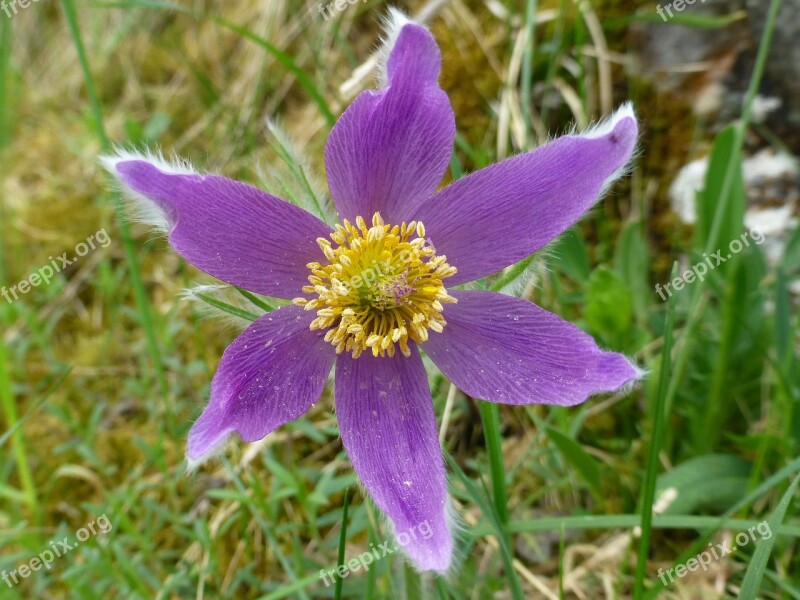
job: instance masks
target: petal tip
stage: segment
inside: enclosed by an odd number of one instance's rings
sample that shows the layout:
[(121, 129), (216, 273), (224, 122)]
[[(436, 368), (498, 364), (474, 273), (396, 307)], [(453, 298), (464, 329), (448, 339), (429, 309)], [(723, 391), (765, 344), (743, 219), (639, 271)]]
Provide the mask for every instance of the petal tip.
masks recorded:
[(624, 103), (611, 115), (584, 132), (581, 137), (602, 143), (606, 157), (617, 168), (606, 178), (599, 195), (602, 196), (616, 180), (628, 173), (634, 156), (635, 156), (638, 139), (638, 123), (632, 102)]
[(610, 376), (609, 382), (616, 381), (616, 385), (607, 392), (621, 392), (626, 394), (630, 392), (636, 383), (642, 379), (647, 375), (647, 371), (641, 368), (632, 360), (622, 354), (613, 352), (606, 352), (603, 356), (596, 370)]
[[(395, 535), (397, 545), (404, 556), (418, 572), (434, 572), (445, 575), (453, 569), (454, 546), (452, 533), (447, 525), (443, 531), (435, 531), (431, 528), (432, 535), (422, 540), (415, 539), (409, 544), (407, 532), (401, 532)], [(404, 543), (402, 536), (407, 536)], [(425, 523), (429, 527), (428, 522)]]
[(189, 433), (186, 455), (186, 470), (187, 474), (191, 474), (213, 457), (220, 455), (228, 439), (232, 433), (230, 430), (221, 432), (218, 436), (201, 436), (199, 440), (195, 425)]
[(390, 7), (387, 15), (383, 18), (384, 36), (378, 55), (379, 88), (385, 88), (396, 78), (403, 79), (415, 76), (426, 82), (435, 83), (441, 67), (441, 54), (434, 38), (424, 25), (410, 18), (400, 10)]
[(607, 137), (611, 143), (631, 148), (627, 151), (631, 151), (635, 145), (638, 134), (638, 122), (632, 102), (629, 101), (624, 103), (612, 114), (587, 130), (583, 133), (583, 137), (590, 139), (595, 139)]

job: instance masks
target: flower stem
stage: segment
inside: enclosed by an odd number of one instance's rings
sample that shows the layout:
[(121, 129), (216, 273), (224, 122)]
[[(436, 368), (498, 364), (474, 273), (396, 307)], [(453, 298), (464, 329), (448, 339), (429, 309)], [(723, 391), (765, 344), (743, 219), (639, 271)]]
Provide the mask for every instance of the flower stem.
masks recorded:
[(478, 400), (478, 405), (483, 425), (493, 493), (492, 500), (496, 514), (506, 536), (508, 537), (507, 527), (509, 520), (509, 516), (502, 448), (502, 440), (500, 429), (499, 407), (493, 403)]

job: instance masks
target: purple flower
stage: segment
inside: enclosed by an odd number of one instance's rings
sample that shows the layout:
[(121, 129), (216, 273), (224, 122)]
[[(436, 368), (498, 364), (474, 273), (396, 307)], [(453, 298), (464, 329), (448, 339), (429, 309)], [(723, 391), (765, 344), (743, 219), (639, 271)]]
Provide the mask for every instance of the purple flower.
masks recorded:
[(211, 401), (189, 434), (188, 459), (196, 462), (210, 455), (234, 431), (246, 442), (261, 439), (280, 426), (301, 416), (318, 400), (335, 362), (335, 400), (342, 441), (359, 477), (379, 508), (389, 516), (396, 532), (408, 532), (426, 523), (432, 535), (406, 535), (405, 552), (420, 570), (447, 571), (453, 549), (445, 471), (421, 348), (452, 383), (472, 397), (500, 403), (574, 405), (597, 393), (613, 391), (635, 380), (640, 372), (623, 355), (601, 351), (588, 334), (526, 300), (490, 292), (453, 288), (499, 271), (543, 247), (581, 217), (625, 167), (636, 145), (637, 121), (629, 104), (588, 133), (561, 137), (537, 149), (482, 169), (437, 191), (450, 160), (455, 132), (454, 116), (447, 95), (436, 85), (442, 56), (426, 28), (394, 15), (381, 89), (362, 92), (336, 123), (327, 142), (325, 161), (330, 192), (342, 223), (334, 228), (300, 208), (253, 187), (215, 175), (200, 175), (185, 165), (173, 165), (155, 157), (124, 153), (104, 160), (132, 198), (149, 208), (167, 229), (173, 248), (199, 269), (226, 282), (264, 295), (294, 300), (254, 321), (225, 351), (211, 387)]

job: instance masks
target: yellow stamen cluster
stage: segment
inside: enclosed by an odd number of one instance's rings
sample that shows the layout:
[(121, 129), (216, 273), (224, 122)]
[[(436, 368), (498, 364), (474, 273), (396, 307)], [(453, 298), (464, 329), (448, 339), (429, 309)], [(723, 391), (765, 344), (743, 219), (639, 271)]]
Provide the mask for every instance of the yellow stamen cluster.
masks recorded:
[(316, 262), (307, 265), (311, 272), (308, 285), (303, 288), (304, 293), (318, 295), (313, 299), (302, 297), (293, 299), (293, 303), (318, 312), (310, 330), (328, 329), (324, 339), (334, 345), (337, 353), (349, 352), (356, 358), (369, 347), (374, 356), (394, 356), (397, 345), (405, 356), (411, 355), (407, 340), (423, 343), (428, 339), (428, 329), (441, 333), (446, 323), (442, 315), (443, 303), (456, 303), (455, 299), (447, 293), (442, 280), (456, 273), (456, 269), (448, 264), (445, 256), (436, 256), (434, 248), (426, 244), (424, 225), (420, 222), (403, 223), (394, 226), (385, 224), (379, 213), (374, 214), (371, 228), (360, 215), (352, 225), (347, 219), (330, 235), (332, 242), (324, 238), (316, 239), (329, 263), (324, 265)]

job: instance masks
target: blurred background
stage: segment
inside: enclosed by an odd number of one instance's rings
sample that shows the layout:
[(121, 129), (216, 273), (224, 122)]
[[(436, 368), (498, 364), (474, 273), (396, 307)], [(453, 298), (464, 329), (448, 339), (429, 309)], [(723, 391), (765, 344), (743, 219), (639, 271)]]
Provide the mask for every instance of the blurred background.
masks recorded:
[[(594, 398), (578, 408), (500, 406), (493, 418), (431, 368), (430, 381), (450, 473), (451, 494), (463, 519), (458, 570), (450, 580), (417, 575), (395, 554), (344, 580), (340, 598), (800, 598), (799, 509), (790, 483), (800, 467), (800, 372), (798, 368), (800, 73), (800, 2), (760, 0), (634, 1), (608, 0), (448, 0), (439, 2), (397, 2), (395, 6), (426, 20), (443, 50), (442, 86), (451, 98), (459, 130), (448, 181), (597, 120), (626, 100), (633, 101), (642, 126), (640, 149), (632, 170), (585, 219), (548, 248), (480, 285), (529, 298), (590, 332), (601, 346), (632, 356), (649, 374), (632, 393)], [(115, 145), (156, 148), (188, 158), (197, 168), (244, 180), (299, 202), (308, 182), (326, 194), (322, 156), (327, 135), (336, 118), (358, 92), (373, 85), (371, 56), (381, 36), (382, 0), (210, 2), (5, 0), (0, 6), (0, 322), (0, 598), (333, 598), (338, 593), (318, 576), (341, 562), (386, 539), (380, 515), (360, 491), (338, 437), (329, 389), (309, 414), (254, 444), (231, 441), (221, 459), (187, 475), (184, 456), (187, 431), (208, 399), (210, 381), (224, 349), (263, 307), (190, 267), (147, 227), (124, 220), (124, 207), (96, 160)], [(680, 565), (716, 544), (737, 546), (737, 550), (681, 575)], [(45, 568), (30, 561), (66, 538), (81, 541)], [(682, 275), (701, 262), (712, 266), (701, 280)]]

